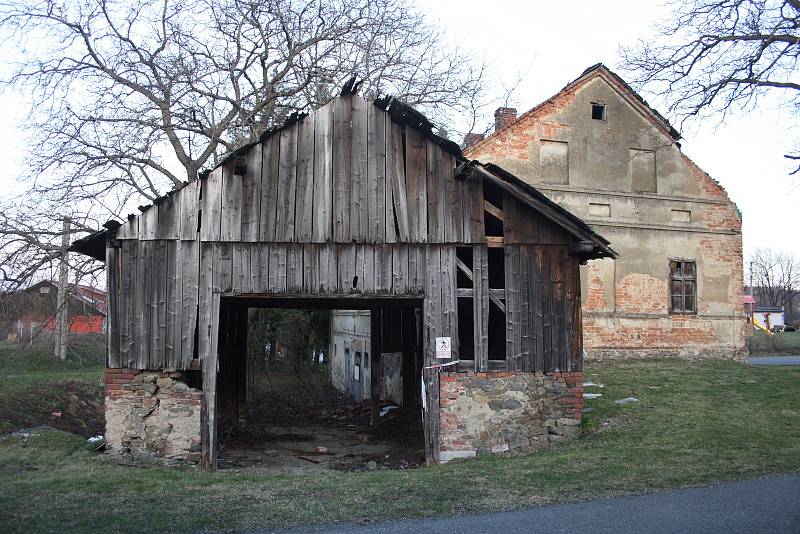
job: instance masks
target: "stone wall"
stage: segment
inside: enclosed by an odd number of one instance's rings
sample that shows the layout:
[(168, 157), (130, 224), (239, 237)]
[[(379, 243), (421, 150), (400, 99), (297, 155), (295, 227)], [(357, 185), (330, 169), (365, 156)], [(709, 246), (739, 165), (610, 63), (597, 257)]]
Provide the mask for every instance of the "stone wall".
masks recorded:
[(107, 445), (112, 454), (125, 456), (135, 461), (152, 461), (160, 463), (198, 463), (201, 455), (201, 415), (202, 391), (188, 387), (181, 372), (154, 372), (125, 369), (106, 369), (104, 377), (106, 388), (106, 435)]
[(513, 452), (525, 452), (548, 447), (553, 443), (578, 435), (583, 406), (582, 373), (466, 372), (441, 373), (440, 382), (440, 461), (446, 462), (455, 458), (467, 458), (482, 454)]

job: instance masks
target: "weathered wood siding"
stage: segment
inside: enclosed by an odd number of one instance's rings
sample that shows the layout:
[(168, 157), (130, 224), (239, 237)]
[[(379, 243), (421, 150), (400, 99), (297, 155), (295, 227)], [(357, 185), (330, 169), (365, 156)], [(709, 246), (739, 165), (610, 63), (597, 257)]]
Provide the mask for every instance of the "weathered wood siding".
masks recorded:
[[(299, 121), (271, 135), (208, 174), (125, 222), (109, 244), (109, 366), (148, 369), (188, 369), (198, 357), (202, 363), (212, 351), (216, 321), (212, 309), (219, 296), (236, 294), (374, 296), (416, 296), (424, 299), (425, 363), (434, 364), (433, 337), (452, 336), (455, 359), (459, 355), (456, 274), (456, 247), (473, 246), (475, 342), (474, 369), (487, 369), (486, 345), (489, 293), (486, 258), (488, 244), (484, 230), (484, 182), (478, 174), (455, 178), (456, 157), (413, 128), (395, 122), (386, 112), (357, 96), (338, 98)], [(526, 370), (572, 370), (580, 367), (580, 315), (578, 261), (566, 254), (571, 236), (506, 192), (503, 200), (505, 252), (506, 368)]]

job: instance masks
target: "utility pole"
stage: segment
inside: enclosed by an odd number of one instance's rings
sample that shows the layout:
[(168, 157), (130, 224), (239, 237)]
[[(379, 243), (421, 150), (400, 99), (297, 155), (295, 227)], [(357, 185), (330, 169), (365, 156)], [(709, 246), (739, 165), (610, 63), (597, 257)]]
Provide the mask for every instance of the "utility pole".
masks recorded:
[(67, 293), (68, 274), (67, 249), (69, 245), (69, 236), (71, 220), (68, 216), (63, 218), (61, 253), (59, 271), (56, 311), (55, 346), (54, 352), (56, 357), (62, 360), (66, 360), (67, 341), (68, 333), (68, 316)]

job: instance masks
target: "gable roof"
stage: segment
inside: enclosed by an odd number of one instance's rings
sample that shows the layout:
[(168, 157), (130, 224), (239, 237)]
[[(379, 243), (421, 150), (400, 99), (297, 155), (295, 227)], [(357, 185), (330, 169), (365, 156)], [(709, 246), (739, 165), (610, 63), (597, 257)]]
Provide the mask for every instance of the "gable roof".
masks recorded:
[[(608, 241), (593, 230), (581, 219), (552, 201), (533, 187), (496, 165), (471, 161), (466, 158), (457, 144), (434, 133), (434, 125), (421, 113), (409, 105), (389, 96), (383, 96), (374, 100), (373, 104), (389, 115), (393, 121), (415, 130), (431, 142), (454, 156), (460, 171), (470, 170), (479, 173), (484, 178), (493, 182), (514, 196), (521, 202), (573, 235), (584, 248), (573, 252), (584, 260), (605, 257), (617, 257), (616, 253), (610, 248)], [(109, 236), (113, 237), (120, 223), (116, 221), (110, 221), (104, 224), (106, 230), (99, 230), (74, 242), (68, 249), (90, 256), (100, 261), (105, 261), (105, 244)], [(303, 120), (308, 114), (293, 114), (281, 127), (266, 131), (256, 143), (250, 143), (232, 152), (216, 165), (215, 169), (242, 155), (253, 146), (264, 141), (285, 129)], [(157, 200), (151, 205), (138, 208), (143, 213), (176, 192), (181, 188), (176, 188)], [(201, 182), (207, 178), (212, 170), (206, 170), (198, 175)], [(343, 91), (342, 96), (362, 97)], [(129, 215), (129, 219), (137, 216)]]
[[(633, 89), (628, 83), (602, 63), (597, 63), (584, 70), (579, 77), (569, 83), (558, 92), (519, 116), (499, 132), (506, 131), (514, 126), (530, 117), (534, 117), (544, 112), (561, 97), (583, 86), (591, 80), (597, 78), (601, 78), (614, 88), (653, 125), (677, 142), (681, 139), (681, 135), (669, 122), (666, 118), (648, 104), (646, 100)], [(496, 131), (467, 149), (468, 155), (488, 143), (499, 133)]]

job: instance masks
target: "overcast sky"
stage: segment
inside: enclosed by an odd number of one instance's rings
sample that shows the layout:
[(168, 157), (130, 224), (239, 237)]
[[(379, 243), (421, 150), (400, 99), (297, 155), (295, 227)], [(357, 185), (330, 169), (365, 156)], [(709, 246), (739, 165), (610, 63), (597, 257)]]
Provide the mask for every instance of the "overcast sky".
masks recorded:
[[(592, 1), (553, 2), (496, 0), (415, 0), (440, 21), (451, 41), (475, 51), (489, 63), (495, 76), (501, 81), (510, 82), (520, 73), (526, 74), (513, 105), (523, 112), (555, 93), (589, 66), (601, 61), (614, 70), (618, 61), (618, 46), (652, 34), (651, 24), (666, 12), (657, 2), (613, 0), (600, 3)], [(770, 247), (800, 254), (800, 216), (800, 177), (788, 177), (790, 167), (781, 155), (791, 150), (800, 129), (793, 129), (795, 117), (766, 103), (757, 113), (730, 118), (721, 126), (714, 120), (684, 128), (683, 150), (702, 168), (722, 184), (743, 213), (745, 251), (758, 247)], [(18, 180), (19, 170), (24, 163), (24, 140), (15, 126), (23, 114), (20, 95), (0, 94), (0, 157), (4, 168), (0, 176), (0, 195), (21, 190)], [(666, 107), (655, 96), (642, 93), (653, 106), (663, 112)]]
[[(554, 94), (592, 65), (601, 62), (625, 77), (617, 68), (619, 46), (652, 35), (652, 23), (667, 14), (661, 2), (612, 0), (604, 2), (588, 1), (556, 2), (493, 0), (417, 0), (420, 5), (438, 19), (453, 41), (483, 54), (498, 77), (510, 81), (519, 73), (527, 73), (514, 103), (521, 114)], [(788, 177), (790, 167), (782, 155), (792, 149), (800, 129), (793, 129), (796, 118), (766, 101), (758, 113), (730, 118), (722, 125), (716, 120), (690, 125), (683, 129), (682, 149), (703, 169), (722, 184), (742, 212), (745, 252), (759, 246), (800, 253), (800, 176)], [(651, 105), (663, 113), (667, 108), (655, 96), (642, 93)]]

